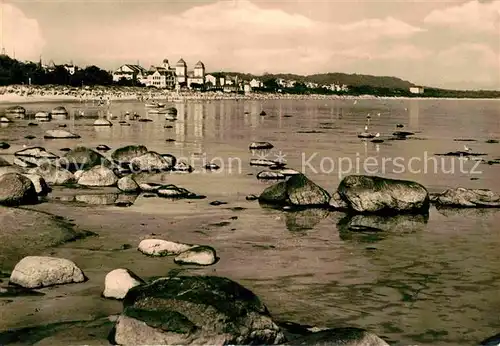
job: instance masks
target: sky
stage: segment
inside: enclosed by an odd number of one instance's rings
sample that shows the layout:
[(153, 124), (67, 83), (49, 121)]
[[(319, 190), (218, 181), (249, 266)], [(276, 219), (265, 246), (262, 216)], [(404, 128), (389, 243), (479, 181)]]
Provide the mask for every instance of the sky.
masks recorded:
[(462, 0), (255, 0), (85, 0), (1, 0), (1, 43), (8, 54), (22, 60), (38, 61), (41, 55), (44, 62), (52, 60), (57, 64), (72, 62), (80, 66), (96, 65), (111, 71), (126, 63), (139, 63), (145, 67), (160, 64), (166, 57), (173, 65), (182, 57), (191, 68), (199, 60), (203, 61), (208, 72), (221, 71), (236, 71), (256, 74), (271, 73), (293, 73), (305, 75), (318, 73), (337, 72), (393, 76), (426, 86), (462, 89), (500, 89), (500, 1)]

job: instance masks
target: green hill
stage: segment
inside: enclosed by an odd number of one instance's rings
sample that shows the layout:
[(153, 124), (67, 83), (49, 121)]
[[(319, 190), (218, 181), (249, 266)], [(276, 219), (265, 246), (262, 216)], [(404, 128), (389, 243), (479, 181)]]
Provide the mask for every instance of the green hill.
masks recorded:
[(378, 76), (358, 74), (334, 73), (315, 74), (306, 76), (294, 74), (273, 74), (255, 75), (236, 72), (218, 72), (212, 73), (214, 76), (223, 75), (236, 76), (243, 80), (250, 80), (254, 78), (262, 80), (281, 78), (287, 80), (293, 80), (301, 82), (310, 82), (317, 83), (321, 85), (340, 84), (340, 85), (344, 84), (350, 86), (365, 86), (377, 88), (402, 89), (407, 89), (415, 84), (396, 77), (384, 76)]

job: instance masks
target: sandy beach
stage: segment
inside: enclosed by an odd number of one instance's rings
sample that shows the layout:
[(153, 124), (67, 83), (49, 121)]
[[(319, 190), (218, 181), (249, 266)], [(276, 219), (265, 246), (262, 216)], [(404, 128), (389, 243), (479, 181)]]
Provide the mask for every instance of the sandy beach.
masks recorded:
[(477, 98), (442, 98), (420, 97), (382, 97), (370, 95), (334, 95), (306, 94), (302, 95), (277, 93), (249, 93), (243, 94), (216, 92), (201, 92), (187, 91), (179, 92), (156, 89), (121, 87), (70, 88), (61, 86), (51, 87), (42, 87), (12, 86), (10, 87), (0, 87), (0, 104), (20, 104), (33, 103), (56, 102), (66, 103), (71, 102), (78, 102), (83, 103), (101, 101), (108, 101), (118, 102), (155, 100), (161, 102), (206, 101), (231, 100), (255, 100), (259, 101), (274, 100), (353, 100), (364, 99), (371, 100), (376, 99), (413, 100), (489, 100)]

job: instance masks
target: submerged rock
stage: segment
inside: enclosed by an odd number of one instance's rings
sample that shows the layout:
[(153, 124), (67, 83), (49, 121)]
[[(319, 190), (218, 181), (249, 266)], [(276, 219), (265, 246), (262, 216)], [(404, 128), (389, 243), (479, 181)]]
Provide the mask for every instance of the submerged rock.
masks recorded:
[(482, 153), (477, 153), (466, 151), (456, 151), (454, 152), (449, 152), (442, 154), (434, 154), (437, 156), (443, 156), (462, 157), (471, 157), (484, 156), (488, 154)]
[(174, 107), (171, 107), (167, 108), (166, 113), (167, 111), (167, 114), (171, 115), (175, 115), (173, 116), (177, 115), (178, 112), (176, 108)]
[(146, 154), (136, 157), (130, 160), (131, 170), (135, 172), (144, 172), (165, 171), (173, 169), (174, 165), (172, 160), (169, 160), (163, 156), (158, 153), (154, 152), (147, 152)]
[(209, 246), (196, 246), (181, 253), (174, 258), (174, 263), (182, 265), (197, 265), (206, 266), (215, 264), (218, 260), (215, 249)]
[(281, 180), (286, 178), (286, 176), (278, 172), (268, 171), (262, 171), (258, 173), (256, 177), (261, 180)]
[(114, 151), (111, 156), (114, 162), (120, 165), (129, 165), (132, 159), (147, 154), (149, 150), (145, 146), (141, 145), (131, 145), (119, 148)]
[(197, 195), (193, 193), (184, 188), (175, 186), (175, 185), (170, 184), (170, 185), (161, 186), (156, 192), (157, 192), (158, 196), (166, 198), (187, 198), (194, 197)]
[(18, 285), (27, 288), (37, 288), (70, 283), (76, 283), (85, 281), (85, 277), (83, 273), (72, 261), (61, 258), (41, 256), (27, 256), (20, 261), (15, 267), (10, 277), (10, 283)]
[(146, 239), (141, 241), (137, 249), (142, 253), (151, 256), (158, 256), (160, 257), (174, 255), (178, 255), (188, 250), (192, 249), (195, 245), (184, 244), (158, 239)]
[(249, 149), (252, 150), (268, 150), (274, 148), (274, 147), (271, 143), (267, 142), (254, 142), (249, 145)]
[(77, 202), (93, 205), (111, 205), (115, 204), (118, 197), (118, 194), (112, 193), (100, 193), (98, 194), (82, 194), (74, 196), (74, 200)]
[(177, 162), (174, 167), (173, 170), (179, 172), (191, 173), (193, 171), (193, 167), (186, 163), (181, 161), (182, 162)]
[(23, 115), (23, 117), (26, 113), (26, 109), (24, 107), (17, 105), (18, 106), (14, 106), (8, 107), (5, 111), (5, 113), (8, 115)]
[(61, 106), (59, 106), (52, 109), (51, 114), (52, 116), (65, 117), (68, 115), (68, 112), (65, 107)]
[(140, 190), (139, 186), (135, 180), (131, 177), (130, 176), (127, 176), (120, 178), (117, 183), (117, 186), (119, 190), (127, 193), (132, 193), (136, 192)]
[(71, 172), (65, 169), (48, 163), (45, 163), (40, 166), (32, 169), (27, 172), (30, 174), (37, 174), (43, 177), (46, 182), (51, 185), (64, 185), (69, 183), (73, 183), (75, 181), (74, 176)]
[(104, 144), (101, 144), (97, 146), (96, 149), (96, 150), (100, 151), (104, 151), (105, 152), (110, 150), (112, 149), (108, 146)]
[(253, 166), (265, 166), (269, 167), (271, 166), (275, 166), (279, 165), (279, 163), (275, 161), (266, 159), (251, 159), (250, 161), (250, 165)]
[(113, 124), (109, 120), (100, 118), (102, 119), (96, 119), (93, 124), (93, 126), (106, 126), (111, 127)]
[(0, 175), (0, 205), (14, 206), (26, 204), (34, 204), (38, 202), (38, 195), (34, 185), (30, 179), (18, 173), (9, 173)]
[(468, 189), (460, 187), (453, 189), (449, 189), (440, 194), (432, 196), (432, 202), (441, 207), (476, 208), (496, 208), (500, 207), (500, 195), (490, 190), (482, 189)]
[(35, 190), (39, 196), (46, 196), (51, 190), (50, 188), (45, 181), (42, 176), (35, 174), (22, 174), (26, 177), (31, 180), (35, 188)]
[(50, 152), (46, 151), (46, 149), (42, 147), (31, 147), (15, 152), (14, 157), (29, 165), (41, 166), (45, 163), (52, 164), (60, 157)]
[(113, 186), (117, 184), (118, 178), (111, 169), (103, 166), (96, 166), (88, 170), (83, 172), (78, 180), (78, 184), (84, 186), (93, 186), (100, 187)]
[(89, 148), (81, 146), (78, 146), (73, 149), (65, 154), (63, 158), (58, 161), (58, 164), (62, 167), (72, 172), (79, 170), (87, 170), (96, 166), (102, 166), (111, 168), (113, 165), (108, 159), (99, 153)]
[(415, 182), (410, 181), (385, 178), (374, 176), (351, 175), (343, 179), (340, 184), (337, 191), (341, 199), (347, 204), (349, 209), (359, 213), (380, 213), (384, 214), (403, 213), (427, 213), (429, 209), (429, 195), (425, 187)]
[(124, 300), (124, 309), (115, 326), (114, 339), (118, 345), (165, 344), (200, 345), (204, 344), (217, 345), (263, 344), (270, 345), (279, 344), (285, 341), (284, 334), (272, 319), (266, 307), (252, 292), (235, 282), (225, 278), (209, 276), (178, 276), (159, 279), (149, 284), (135, 287), (128, 292)]
[(220, 169), (220, 166), (215, 163), (208, 163), (210, 164), (206, 164), (204, 168), (207, 170), (216, 170)]
[(278, 205), (307, 206), (327, 206), (331, 196), (322, 188), (314, 183), (302, 174), (292, 175), (287, 181), (275, 184), (265, 189), (259, 197), (259, 201), (261, 202)]
[(44, 136), (45, 139), (76, 139), (80, 138), (80, 136), (76, 134), (63, 130), (56, 129), (54, 130), (47, 130)]
[(129, 270), (119, 268), (121, 269), (116, 269), (108, 273), (105, 278), (105, 288), (103, 292), (103, 297), (108, 298), (119, 299), (123, 299), (131, 288), (135, 287), (139, 285), (144, 284), (144, 281), (135, 274)]
[(283, 169), (279, 171), (279, 173), (285, 176), (290, 176), (302, 174), (302, 173), (296, 170), (292, 169)]

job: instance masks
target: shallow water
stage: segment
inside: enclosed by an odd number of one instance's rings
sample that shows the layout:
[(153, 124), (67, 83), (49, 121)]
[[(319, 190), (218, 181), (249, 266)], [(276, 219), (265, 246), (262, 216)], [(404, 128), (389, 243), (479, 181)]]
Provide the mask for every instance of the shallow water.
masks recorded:
[[(151, 118), (153, 122), (128, 121), (132, 126), (124, 127), (114, 120), (114, 127), (92, 127), (97, 109), (76, 103), (64, 104), (71, 114), (83, 109), (93, 117), (62, 119), (27, 127), (29, 120), (18, 120), (0, 128), (0, 141), (11, 143), (11, 148), (1, 152), (6, 159), (24, 146), (42, 146), (57, 154), (60, 148), (78, 145), (95, 146), (105, 144), (113, 148), (129, 144), (144, 144), (151, 150), (182, 157), (197, 169), (191, 174), (166, 174), (151, 176), (148, 180), (175, 184), (207, 196), (207, 200), (171, 201), (140, 196), (131, 207), (119, 209), (125, 215), (147, 214), (161, 216), (189, 213), (204, 215), (228, 214), (228, 208), (241, 207), (246, 209), (230, 211), (238, 218), (209, 230), (186, 230), (186, 237), (199, 237), (219, 250), (221, 260), (215, 267), (218, 273), (242, 282), (258, 294), (277, 318), (324, 326), (350, 325), (366, 328), (399, 344), (440, 345), (472, 345), (500, 331), (500, 285), (500, 237), (498, 233), (499, 211), (439, 211), (433, 208), (428, 218), (402, 217), (387, 219), (360, 217), (353, 220), (345, 219), (345, 214), (311, 210), (291, 213), (261, 208), (258, 204), (244, 200), (246, 195), (259, 193), (271, 182), (258, 182), (254, 175), (264, 168), (250, 167), (248, 162), (257, 156), (247, 149), (251, 141), (270, 141), (275, 147), (265, 156), (272, 159), (284, 154), (290, 168), (300, 170), (330, 192), (334, 191), (343, 174), (368, 173), (418, 181), (434, 192), (457, 186), (498, 190), (497, 177), (500, 167), (452, 158), (433, 155), (462, 149), (465, 143), (475, 152), (484, 153), (487, 160), (500, 158), (500, 144), (486, 144), (487, 139), (500, 139), (499, 101), (398, 100), (334, 100), (328, 101), (229, 101), (180, 103), (175, 105), (179, 112), (177, 121), (166, 121), (162, 115), (148, 115), (141, 104), (132, 102), (114, 103), (109, 111), (119, 117), (127, 110)], [(69, 190), (56, 189), (46, 205), (77, 201), (94, 208), (115, 210), (116, 191), (78, 191), (78, 198)], [(415, 131), (415, 136), (405, 141), (363, 142), (356, 135), (364, 129), (368, 112), (371, 116), (369, 130), (386, 139), (396, 130)], [(64, 129), (82, 135), (78, 140), (43, 140), (43, 132), (64, 123), (68, 126)], [(381, 226), (385, 233), (359, 234), (346, 231), (348, 222)], [(60, 104), (26, 104), (28, 112), (46, 111)], [(223, 169), (215, 172), (204, 172), (204, 163), (214, 159)], [(119, 223), (123, 233), (131, 232), (123, 222), (110, 218), (107, 224)], [(215, 207), (207, 203), (214, 200), (226, 201), (227, 205)], [(399, 160), (399, 166), (390, 163), (387, 158)], [(23, 139), (27, 134), (36, 135), (35, 139)], [(460, 142), (453, 139), (475, 139), (470, 142)], [(403, 129), (395, 129), (398, 123), (406, 125)], [(263, 109), (267, 116), (258, 116)], [(349, 160), (354, 169), (348, 170)]]

